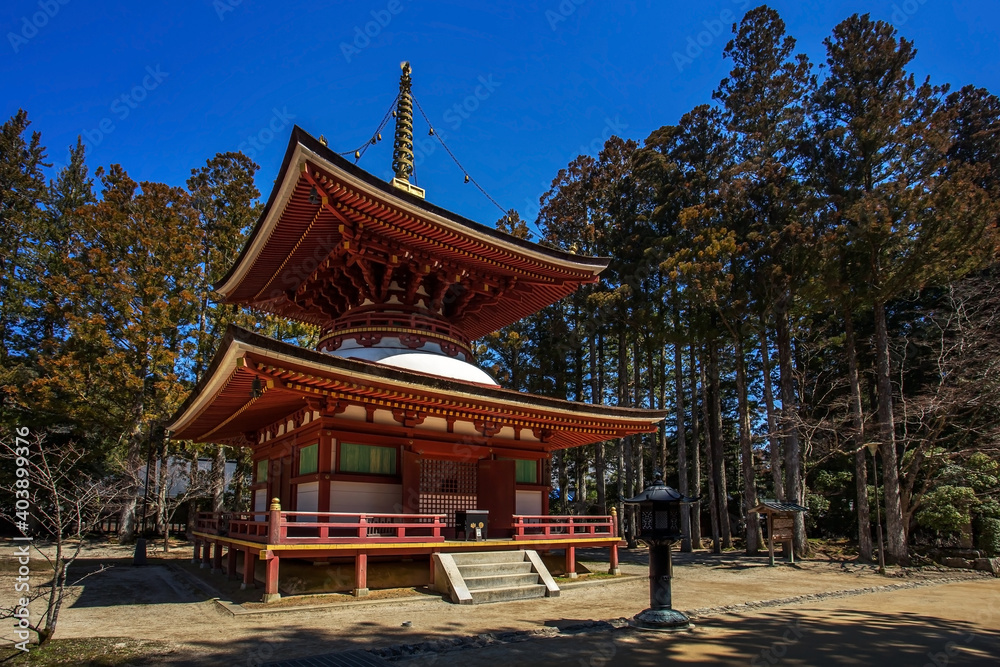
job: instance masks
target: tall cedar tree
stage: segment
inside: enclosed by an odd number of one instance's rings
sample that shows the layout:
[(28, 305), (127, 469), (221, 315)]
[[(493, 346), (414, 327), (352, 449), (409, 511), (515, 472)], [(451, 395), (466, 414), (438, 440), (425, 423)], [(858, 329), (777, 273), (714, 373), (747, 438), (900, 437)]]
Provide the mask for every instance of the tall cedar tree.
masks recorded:
[[(785, 24), (775, 11), (764, 5), (747, 12), (738, 27), (734, 38), (725, 47), (724, 56), (734, 62), (729, 77), (723, 80), (714, 95), (723, 105), (730, 130), (736, 134), (736, 152), (738, 163), (728, 178), (727, 207), (749, 218), (742, 222), (748, 255), (755, 258), (752, 282), (765, 289), (758, 299), (764, 299), (773, 313), (779, 362), (781, 410), (785, 461), (785, 495), (788, 501), (802, 504), (804, 476), (801, 446), (795, 423), (797, 400), (792, 360), (792, 344), (789, 320), (798, 280), (801, 275), (810, 233), (798, 154), (806, 129), (804, 103), (814, 84), (809, 61), (803, 54), (793, 55), (796, 41), (785, 33)], [(803, 517), (797, 513), (794, 532), (794, 549), (803, 554), (807, 548)]]
[[(116, 164), (107, 171), (97, 170), (103, 184), (102, 201), (85, 205), (62, 262), (66, 273), (47, 276), (46, 287), (61, 300), (66, 320), (66, 337), (58, 353), (43, 361), (43, 375), (28, 389), (43, 397), (68, 397), (63, 408), (76, 423), (91, 424), (104, 430), (125, 473), (125, 484), (133, 485), (143, 461), (144, 448), (154, 425), (163, 423), (174, 411), (186, 393), (178, 374), (180, 357), (192, 354), (190, 340), (199, 275), (195, 267), (202, 236), (186, 191), (156, 183), (136, 183)], [(135, 488), (121, 511), (120, 534), (130, 539), (135, 529)]]
[(26, 308), (32, 297), (36, 297), (37, 276), (35, 271), (37, 244), (41, 231), (43, 212), (41, 206), (48, 196), (43, 171), (45, 155), (38, 131), (26, 137), (30, 122), (26, 111), (20, 110), (0, 127), (0, 375), (0, 384), (4, 387), (2, 408), (5, 413), (12, 407), (7, 396), (31, 376), (31, 359), (37, 352), (36, 341), (24, 327), (33, 320)]
[(841, 228), (848, 258), (862, 258), (847, 267), (851, 288), (864, 295), (874, 316), (879, 451), (884, 465), (884, 478), (888, 561), (908, 563), (908, 531), (900, 496), (900, 457), (906, 449), (899, 449), (895, 432), (890, 344), (886, 313), (891, 300), (929, 284), (956, 279), (983, 261), (984, 237), (996, 219), (986, 192), (975, 183), (975, 168), (948, 165), (950, 117), (940, 98), (944, 90), (925, 82), (919, 86), (906, 68), (917, 53), (911, 41), (897, 37), (893, 25), (855, 14), (836, 26), (831, 37), (826, 39), (828, 73), (815, 97), (840, 166)]

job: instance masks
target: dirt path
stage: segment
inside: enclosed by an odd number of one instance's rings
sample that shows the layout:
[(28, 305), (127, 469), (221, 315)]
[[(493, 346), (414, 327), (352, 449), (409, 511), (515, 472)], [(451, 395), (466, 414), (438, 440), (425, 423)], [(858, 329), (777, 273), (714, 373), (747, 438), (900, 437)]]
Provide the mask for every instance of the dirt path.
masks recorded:
[(458, 665), (465, 667), (492, 667), (499, 664), (516, 664), (522, 667), (560, 665), (585, 665), (593, 667), (615, 664), (646, 666), (670, 664), (763, 665), (904, 665), (942, 667), (947, 665), (995, 667), (1000, 659), (1000, 582), (994, 579), (954, 583), (822, 601), (810, 605), (788, 606), (750, 614), (727, 614), (699, 620), (693, 631), (674, 634), (647, 633), (630, 629), (529, 641), (420, 656), (397, 662), (403, 667)]
[[(207, 598), (190, 575), (170, 564), (153, 562), (144, 568), (132, 568), (129, 560), (119, 560), (112, 570), (95, 575), (73, 590), (61, 617), (58, 638), (117, 637), (167, 641), (169, 652), (143, 664), (254, 664), (345, 649), (367, 649), (491, 633), (567, 627), (594, 620), (633, 616), (648, 605), (648, 581), (643, 577), (598, 584), (565, 587), (560, 597), (494, 605), (456, 606), (430, 595), (384, 602), (343, 605), (259, 615), (232, 616)], [(687, 610), (743, 605), (748, 602), (865, 588), (904, 581), (880, 577), (868, 568), (853, 570), (838, 563), (807, 561), (794, 567), (768, 568), (764, 559), (746, 560), (731, 554), (720, 558), (704, 555), (679, 557), (675, 570), (674, 607)], [(643, 573), (642, 554), (635, 551), (624, 566), (627, 572)], [(915, 572), (905, 581), (932, 580), (957, 573)], [(915, 589), (913, 595), (933, 596), (942, 586)], [(95, 557), (123, 556), (121, 550), (89, 553)], [(997, 580), (991, 578), (976, 584), (996, 592)], [(857, 598), (847, 598), (848, 603), (832, 601), (833, 608), (850, 607)], [(10, 591), (9, 575), (5, 574), (0, 585)], [(715, 619), (703, 626), (714, 627)]]

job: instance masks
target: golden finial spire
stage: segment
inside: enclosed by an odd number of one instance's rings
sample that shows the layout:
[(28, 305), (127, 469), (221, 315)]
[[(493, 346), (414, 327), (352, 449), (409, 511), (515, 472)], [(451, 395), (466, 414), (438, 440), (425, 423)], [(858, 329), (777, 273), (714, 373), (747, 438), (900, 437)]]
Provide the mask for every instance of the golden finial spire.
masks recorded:
[(402, 73), (399, 86), (399, 95), (396, 107), (396, 121), (392, 167), (395, 174), (392, 182), (394, 186), (423, 198), (425, 191), (409, 182), (414, 167), (413, 142), (413, 103), (411, 93), (411, 68), (409, 62), (404, 61), (401, 65)]

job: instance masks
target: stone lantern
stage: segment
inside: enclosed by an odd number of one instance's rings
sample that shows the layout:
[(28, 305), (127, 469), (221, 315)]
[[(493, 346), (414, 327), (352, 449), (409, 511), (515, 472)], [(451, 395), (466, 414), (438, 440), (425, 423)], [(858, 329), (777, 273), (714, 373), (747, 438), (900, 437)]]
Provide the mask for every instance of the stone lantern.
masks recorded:
[(696, 501), (665, 485), (659, 472), (653, 481), (642, 493), (623, 502), (638, 505), (639, 515), (637, 538), (649, 547), (650, 608), (635, 616), (634, 625), (640, 629), (659, 630), (680, 630), (688, 628), (690, 624), (688, 617), (680, 612), (672, 609), (671, 594), (672, 564), (671, 545), (683, 538), (681, 515), (681, 508)]

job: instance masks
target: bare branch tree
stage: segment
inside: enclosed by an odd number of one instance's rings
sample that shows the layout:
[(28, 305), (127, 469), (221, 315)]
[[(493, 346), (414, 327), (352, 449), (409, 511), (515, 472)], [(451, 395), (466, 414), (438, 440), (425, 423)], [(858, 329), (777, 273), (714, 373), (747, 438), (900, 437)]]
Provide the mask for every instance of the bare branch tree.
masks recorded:
[[(69, 582), (69, 570), (79, 556), (87, 536), (120, 502), (120, 488), (89, 472), (83, 463), (86, 452), (71, 442), (50, 447), (46, 442), (44, 435), (36, 434), (27, 446), (21, 438), (14, 442), (6, 438), (0, 438), (0, 460), (6, 460), (27, 471), (26, 475), (3, 488), (9, 495), (29, 500), (30, 522), (13, 510), (14, 505), (6, 503), (0, 508), (0, 516), (11, 521), (27, 534), (30, 525), (37, 532), (26, 552), (33, 548), (48, 565), (45, 571), (51, 570), (51, 579), (37, 586), (32, 586), (26, 596), (29, 604), (21, 605), (19, 600), (10, 605), (0, 606), (0, 619), (16, 619), (24, 635), (17, 635), (27, 642), (29, 630), (35, 632), (40, 646), (46, 644), (55, 633), (60, 612), (68, 587), (77, 585), (82, 579), (107, 569), (103, 567), (74, 581)], [(43, 601), (46, 610), (36, 619), (23, 619), (17, 612), (37, 601)], [(47, 543), (53, 548), (45, 549), (40, 545)]]

